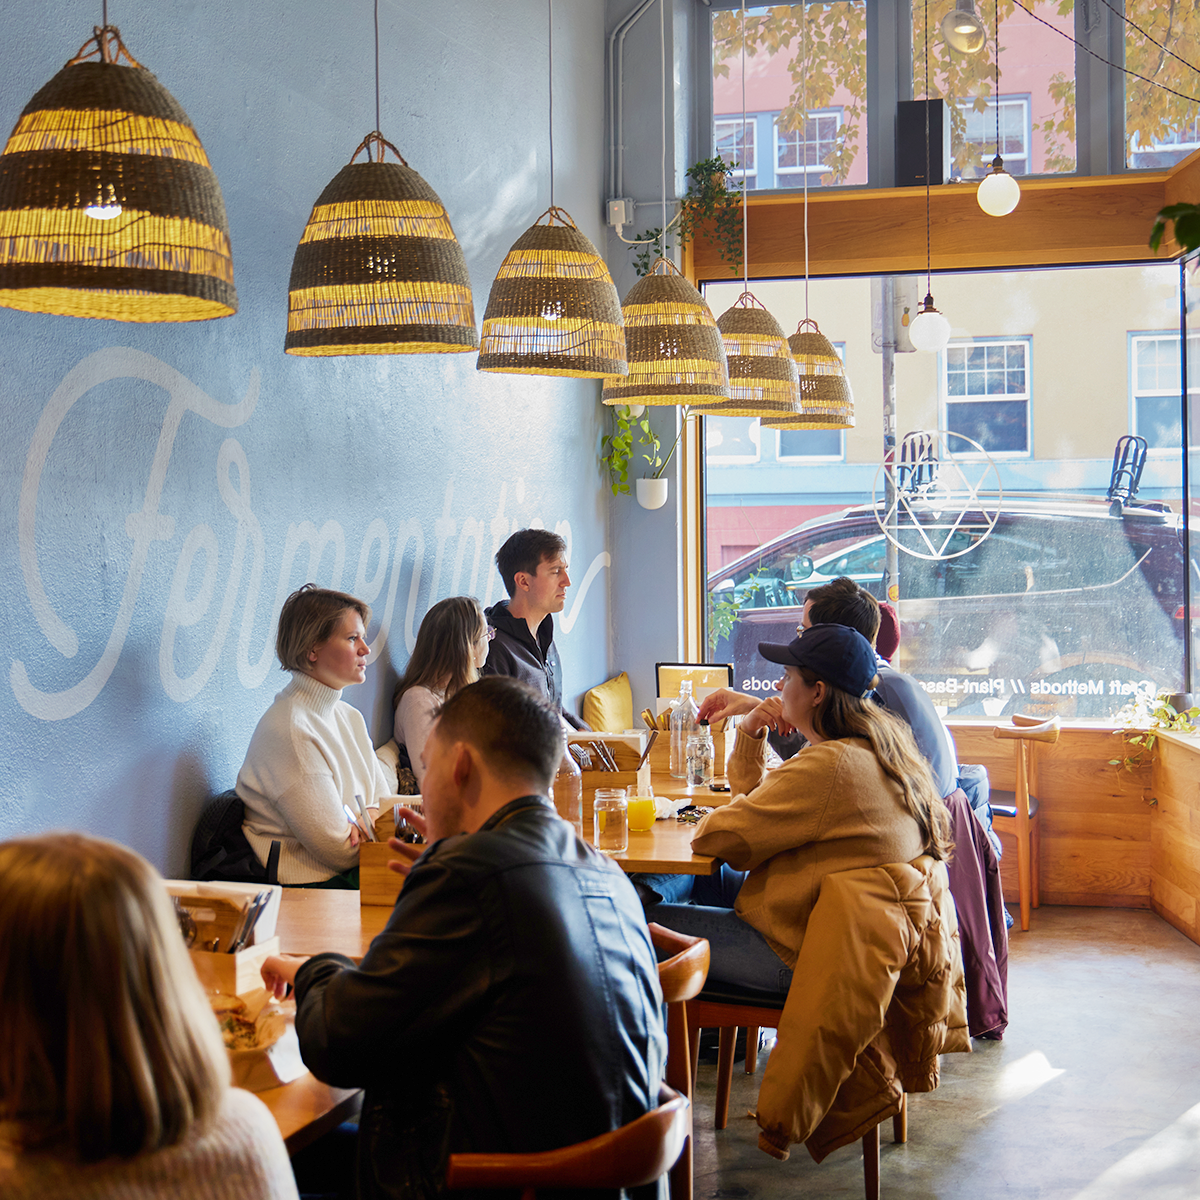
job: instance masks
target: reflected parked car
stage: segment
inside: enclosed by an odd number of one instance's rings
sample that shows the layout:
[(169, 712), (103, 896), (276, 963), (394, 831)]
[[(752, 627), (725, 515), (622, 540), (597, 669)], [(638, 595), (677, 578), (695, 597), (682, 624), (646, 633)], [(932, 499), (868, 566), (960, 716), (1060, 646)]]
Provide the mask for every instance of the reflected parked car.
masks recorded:
[[(917, 677), (938, 705), (962, 715), (1014, 712), (1108, 717), (1140, 692), (1180, 689), (1183, 671), (1184, 581), (1182, 518), (1163, 504), (1110, 505), (1105, 500), (1006, 500), (1000, 511), (902, 512), (896, 534), (901, 545), (926, 556), (899, 555), (902, 639), (895, 665)], [(849, 576), (880, 599), (884, 598), (887, 542), (870, 505), (811, 520), (709, 576), (710, 629), (733, 624), (714, 646), (712, 660), (733, 662), (736, 687), (748, 692), (769, 692), (779, 672), (756, 652), (759, 641), (785, 642), (794, 637), (808, 590), (839, 576)], [(1200, 576), (1193, 560), (1193, 587)]]

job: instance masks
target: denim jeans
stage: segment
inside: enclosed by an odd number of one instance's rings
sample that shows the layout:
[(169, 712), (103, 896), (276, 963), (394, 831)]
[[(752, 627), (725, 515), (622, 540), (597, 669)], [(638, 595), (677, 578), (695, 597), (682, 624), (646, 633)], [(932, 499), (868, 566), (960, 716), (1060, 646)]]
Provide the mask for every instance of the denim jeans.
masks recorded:
[(716, 907), (732, 908), (748, 872), (737, 871), (722, 862), (717, 873), (706, 876), (678, 874), (660, 874), (636, 873), (631, 876), (632, 881), (658, 893), (665, 904), (686, 904), (691, 903)]
[(773, 994), (786, 993), (791, 983), (792, 973), (759, 932), (741, 920), (731, 908), (682, 903), (663, 903), (646, 909), (647, 919), (680, 933), (706, 938), (710, 945), (709, 982), (729, 984)]

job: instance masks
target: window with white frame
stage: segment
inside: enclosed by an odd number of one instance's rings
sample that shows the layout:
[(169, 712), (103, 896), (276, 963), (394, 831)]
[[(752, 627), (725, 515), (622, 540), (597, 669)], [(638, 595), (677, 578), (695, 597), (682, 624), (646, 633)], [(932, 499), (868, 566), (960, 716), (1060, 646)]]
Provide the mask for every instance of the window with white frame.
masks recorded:
[(946, 429), (970, 438), (981, 445), (989, 454), (1005, 456), (1028, 455), (1030, 451), (1030, 338), (1014, 339), (978, 339), (962, 342), (951, 342), (942, 356), (942, 378)]
[(977, 152), (977, 160), (963, 170), (966, 177), (980, 177), (986, 174), (996, 153), (996, 127), (998, 106), (1000, 126), (1000, 152), (1006, 170), (1015, 177), (1029, 172), (1031, 131), (1030, 126), (1030, 101), (1028, 96), (1002, 96), (997, 99), (984, 97), (984, 108), (976, 109), (977, 100), (962, 101), (961, 108), (965, 121), (965, 141)]
[(775, 123), (775, 171), (777, 185), (786, 186), (792, 178), (799, 184), (806, 173), (810, 176), (810, 184), (819, 183), (821, 176), (829, 171), (827, 161), (837, 148), (843, 119), (843, 110), (839, 108), (808, 114), (803, 130), (783, 131)]
[(749, 116), (744, 123), (740, 116), (735, 119), (718, 118), (714, 122), (714, 150), (716, 155), (732, 166), (731, 174), (737, 178), (745, 178), (748, 189), (753, 187), (757, 176), (756, 141), (757, 121)]
[(728, 465), (757, 463), (761, 456), (761, 430), (757, 418), (714, 416), (705, 416), (705, 436), (706, 458), (709, 463)]
[[(1178, 332), (1130, 334), (1130, 377), (1133, 432), (1145, 438), (1150, 449), (1169, 450), (1178, 453), (1182, 442), (1180, 337)], [(1200, 392), (1200, 381), (1189, 377), (1188, 391), (1194, 411)], [(1189, 336), (1189, 365), (1196, 360), (1200, 345), (1200, 335)], [(1189, 439), (1194, 446), (1200, 438), (1200, 430), (1189, 428)]]

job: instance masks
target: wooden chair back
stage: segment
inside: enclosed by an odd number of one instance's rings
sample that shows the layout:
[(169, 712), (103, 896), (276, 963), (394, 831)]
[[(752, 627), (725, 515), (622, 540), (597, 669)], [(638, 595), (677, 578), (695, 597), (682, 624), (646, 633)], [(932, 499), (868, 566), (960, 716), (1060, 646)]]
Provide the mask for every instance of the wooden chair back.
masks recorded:
[[(651, 922), (648, 926), (652, 942), (657, 949), (672, 956), (659, 963), (659, 979), (667, 1009), (668, 1052), (665, 1076), (667, 1085), (691, 1100), (694, 1080), (694, 1049), (689, 1042), (689, 1024), (686, 1002), (697, 996), (705, 984), (710, 961), (710, 949), (708, 940), (678, 933)], [(671, 1172), (670, 1188), (672, 1200), (693, 1200), (692, 1114), (688, 1114), (688, 1134), (683, 1150)]]
[(1030, 926), (1030, 910), (1039, 906), (1040, 846), (1040, 824), (1036, 807), (1031, 807), (1032, 743), (1055, 743), (1060, 739), (1061, 723), (1057, 716), (1043, 720), (1023, 714), (1012, 714), (1012, 726), (996, 726), (992, 732), (995, 739), (1015, 741), (1015, 787), (1011, 797), (1015, 814), (1010, 816), (996, 810), (998, 803), (1008, 803), (1007, 796), (998, 790), (993, 791), (992, 828), (1000, 833), (1009, 833), (1017, 839), (1018, 883), (1021, 930), (1027, 932)]
[(453, 1154), (449, 1157), (445, 1183), (448, 1189), (520, 1189), (523, 1200), (532, 1200), (538, 1188), (595, 1189), (631, 1188), (651, 1183), (667, 1172), (681, 1152), (687, 1134), (689, 1101), (663, 1084), (659, 1106), (626, 1125), (587, 1141), (551, 1151), (523, 1154)]

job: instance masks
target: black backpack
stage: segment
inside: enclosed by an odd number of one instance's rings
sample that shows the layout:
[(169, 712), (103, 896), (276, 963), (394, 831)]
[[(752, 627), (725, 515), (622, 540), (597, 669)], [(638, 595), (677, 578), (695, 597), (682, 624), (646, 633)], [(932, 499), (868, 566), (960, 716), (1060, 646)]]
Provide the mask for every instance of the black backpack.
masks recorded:
[(277, 884), (280, 841), (272, 841), (266, 868), (262, 865), (243, 832), (244, 806), (235, 790), (229, 790), (214, 797), (206, 804), (194, 832), (191, 850), (191, 876), (192, 880)]

